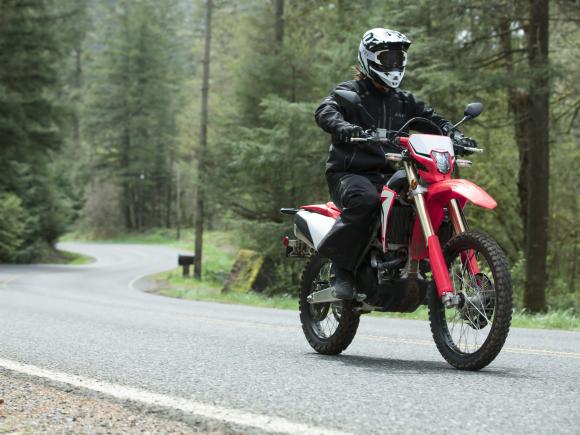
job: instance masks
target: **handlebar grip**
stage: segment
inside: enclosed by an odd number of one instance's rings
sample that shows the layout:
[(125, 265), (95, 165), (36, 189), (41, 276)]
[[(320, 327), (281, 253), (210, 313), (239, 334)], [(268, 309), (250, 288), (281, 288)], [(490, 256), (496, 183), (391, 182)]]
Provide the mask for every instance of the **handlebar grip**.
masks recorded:
[(386, 153), (385, 156), (387, 160), (392, 161), (399, 162), (403, 160), (403, 156), (399, 153)]

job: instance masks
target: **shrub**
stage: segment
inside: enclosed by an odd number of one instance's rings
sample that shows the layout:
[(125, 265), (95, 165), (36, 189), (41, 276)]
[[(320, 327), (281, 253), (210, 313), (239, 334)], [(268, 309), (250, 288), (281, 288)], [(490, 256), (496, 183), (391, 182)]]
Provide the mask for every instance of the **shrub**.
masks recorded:
[(0, 195), (0, 262), (14, 262), (18, 257), (21, 248), (26, 239), (27, 233), (27, 215), (22, 205), (20, 198), (13, 194), (4, 193)]

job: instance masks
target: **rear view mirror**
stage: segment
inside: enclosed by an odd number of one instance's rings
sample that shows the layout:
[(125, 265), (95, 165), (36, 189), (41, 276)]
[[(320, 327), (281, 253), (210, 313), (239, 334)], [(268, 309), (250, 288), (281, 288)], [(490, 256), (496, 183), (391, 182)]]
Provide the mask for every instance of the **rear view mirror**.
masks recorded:
[(464, 112), (464, 116), (469, 119), (472, 119), (478, 116), (483, 112), (484, 108), (483, 104), (479, 102), (472, 102), (474, 103), (469, 103), (466, 107)]
[(342, 106), (346, 106), (352, 108), (356, 108), (360, 110), (364, 119), (367, 124), (373, 128), (376, 128), (376, 121), (365, 108), (362, 104), (362, 101), (360, 97), (356, 92), (344, 90), (334, 90), (334, 95), (338, 101)]
[(356, 92), (343, 90), (336, 90), (334, 93), (341, 104), (347, 106), (358, 106), (361, 104), (361, 100), (359, 96)]

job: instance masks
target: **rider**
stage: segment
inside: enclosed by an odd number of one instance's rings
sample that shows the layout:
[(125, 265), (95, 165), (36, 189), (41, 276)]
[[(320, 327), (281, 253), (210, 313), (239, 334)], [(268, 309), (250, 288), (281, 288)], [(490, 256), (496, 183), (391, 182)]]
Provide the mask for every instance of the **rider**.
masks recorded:
[[(333, 135), (326, 166), (326, 177), (332, 200), (343, 211), (331, 230), (320, 244), (318, 251), (333, 261), (335, 273), (334, 285), (336, 297), (340, 299), (352, 299), (354, 295), (354, 281), (353, 272), (367, 242), (379, 207), (381, 188), (396, 169), (385, 158), (386, 146), (361, 142), (351, 142), (351, 138), (364, 137), (366, 130), (379, 128), (395, 131), (402, 127), (405, 122), (414, 117), (428, 118), (440, 127), (444, 134), (449, 134), (458, 146), (476, 147), (475, 141), (465, 137), (457, 130), (453, 131), (452, 124), (411, 94), (398, 88), (404, 75), (407, 58), (407, 51), (411, 43), (406, 36), (399, 32), (382, 28), (373, 28), (365, 33), (360, 43), (356, 79), (341, 83), (334, 89), (357, 92), (366, 111), (340, 105), (334, 93), (325, 99), (315, 112), (316, 123), (325, 131)], [(368, 115), (377, 120), (375, 125)]]

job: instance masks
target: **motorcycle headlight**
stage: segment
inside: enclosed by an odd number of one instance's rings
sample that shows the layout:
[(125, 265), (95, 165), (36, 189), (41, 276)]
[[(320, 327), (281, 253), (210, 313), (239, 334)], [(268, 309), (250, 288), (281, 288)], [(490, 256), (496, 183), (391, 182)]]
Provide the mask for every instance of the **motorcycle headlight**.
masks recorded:
[(450, 152), (442, 152), (432, 151), (432, 156), (435, 161), (437, 169), (440, 173), (445, 174), (449, 173), (451, 169), (450, 156)]

